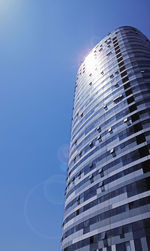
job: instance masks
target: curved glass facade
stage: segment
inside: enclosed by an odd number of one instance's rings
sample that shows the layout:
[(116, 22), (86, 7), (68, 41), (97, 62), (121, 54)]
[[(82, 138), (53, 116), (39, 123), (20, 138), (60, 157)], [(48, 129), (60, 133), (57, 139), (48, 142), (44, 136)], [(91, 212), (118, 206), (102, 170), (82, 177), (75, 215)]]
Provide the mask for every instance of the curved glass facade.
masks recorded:
[(62, 239), (62, 251), (73, 251), (77, 250), (84, 251), (150, 251), (150, 41), (138, 30), (132, 27), (125, 26), (117, 29), (105, 37), (89, 54), (81, 65), (77, 74), (77, 78), (75, 90), (71, 139), (66, 189), (65, 193), (66, 197)]

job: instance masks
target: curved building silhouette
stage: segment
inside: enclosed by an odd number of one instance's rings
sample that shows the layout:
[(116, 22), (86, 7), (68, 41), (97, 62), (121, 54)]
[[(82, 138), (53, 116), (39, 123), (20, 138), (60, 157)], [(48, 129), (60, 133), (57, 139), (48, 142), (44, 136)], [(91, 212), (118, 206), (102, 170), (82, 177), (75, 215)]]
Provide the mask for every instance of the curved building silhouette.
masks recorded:
[(62, 239), (62, 251), (146, 251), (150, 250), (150, 134), (150, 41), (138, 30), (132, 27), (125, 26), (117, 29), (109, 34), (94, 47), (81, 65), (77, 74), (77, 79), (75, 89), (71, 139), (66, 189), (65, 193), (66, 197)]

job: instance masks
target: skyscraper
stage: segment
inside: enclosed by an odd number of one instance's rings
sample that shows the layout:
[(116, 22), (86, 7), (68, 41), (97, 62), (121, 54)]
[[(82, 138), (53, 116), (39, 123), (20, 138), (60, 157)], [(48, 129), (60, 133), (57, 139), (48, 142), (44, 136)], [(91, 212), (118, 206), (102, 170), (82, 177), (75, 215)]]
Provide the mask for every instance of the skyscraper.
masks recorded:
[(146, 251), (150, 250), (150, 134), (150, 41), (138, 30), (132, 27), (125, 26), (117, 29), (109, 34), (94, 47), (81, 65), (77, 74), (77, 79), (75, 89), (71, 139), (67, 178), (65, 210), (63, 224), (62, 247), (62, 251)]

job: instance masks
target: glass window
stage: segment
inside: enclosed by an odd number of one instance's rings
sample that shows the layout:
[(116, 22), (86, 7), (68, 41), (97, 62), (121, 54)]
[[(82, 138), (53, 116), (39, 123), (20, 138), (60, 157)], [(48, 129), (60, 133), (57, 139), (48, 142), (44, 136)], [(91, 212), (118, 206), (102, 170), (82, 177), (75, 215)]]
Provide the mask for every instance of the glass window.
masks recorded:
[(125, 243), (120, 243), (122, 244), (117, 244), (116, 247), (116, 251), (126, 251), (126, 248)]
[(125, 246), (126, 244), (126, 251), (131, 251), (130, 243), (128, 242), (126, 242)]
[(142, 251), (142, 248), (140, 239), (136, 239), (134, 242), (135, 246), (135, 250), (138, 251)]

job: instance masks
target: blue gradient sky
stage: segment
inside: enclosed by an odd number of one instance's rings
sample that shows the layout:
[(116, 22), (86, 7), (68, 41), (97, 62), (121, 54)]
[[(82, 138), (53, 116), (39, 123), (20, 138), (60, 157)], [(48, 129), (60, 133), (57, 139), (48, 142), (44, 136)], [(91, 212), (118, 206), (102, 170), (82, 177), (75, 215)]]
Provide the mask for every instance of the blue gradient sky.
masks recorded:
[(63, 217), (63, 212), (65, 177), (65, 173), (67, 158), (67, 151), (70, 135), (73, 100), (73, 94), (76, 72), (81, 61), (92, 47), (107, 34), (117, 27), (123, 25), (135, 26), (150, 38), (149, 18), (150, 0), (128, 0), (124, 1), (116, 0), (47, 0), (0, 0), (0, 174), (0, 251), (60, 251), (61, 224)]

